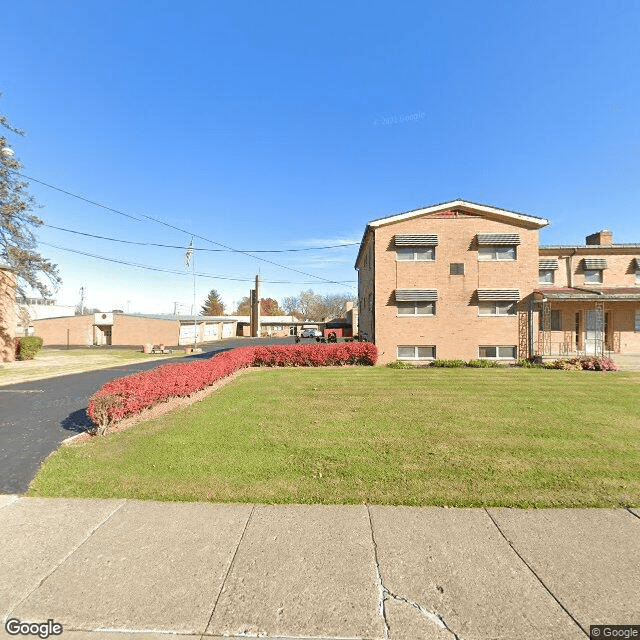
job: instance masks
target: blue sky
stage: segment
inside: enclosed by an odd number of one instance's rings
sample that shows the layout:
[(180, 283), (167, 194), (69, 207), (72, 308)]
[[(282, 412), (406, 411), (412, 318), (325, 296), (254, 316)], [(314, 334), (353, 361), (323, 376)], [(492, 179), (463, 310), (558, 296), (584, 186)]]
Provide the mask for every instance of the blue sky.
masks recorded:
[[(135, 216), (149, 215), (189, 233), (122, 217), (32, 182), (29, 190), (43, 207), (38, 213), (50, 225), (127, 240), (187, 246), (191, 232), (238, 250), (282, 250), (358, 242), (368, 220), (459, 197), (547, 218), (553, 223), (540, 233), (542, 244), (581, 244), (588, 233), (610, 227), (616, 242), (640, 242), (640, 80), (639, 3), (634, 0), (598, 2), (225, 2), (185, 0), (178, 2), (4, 0), (0, 66), (0, 112), (28, 133), (26, 138), (8, 137), (27, 175)], [(260, 270), (264, 295), (278, 299), (310, 288), (319, 293), (343, 292), (356, 283), (355, 246), (327, 250), (261, 254), (265, 258), (309, 276), (232, 252), (197, 252), (196, 271), (244, 281), (197, 278), (198, 306), (212, 287), (218, 290), (229, 307), (249, 292), (252, 277)], [(59, 265), (64, 282), (56, 297), (61, 303), (76, 304), (80, 285), (87, 287), (89, 306), (172, 313), (176, 301), (188, 309), (193, 296), (190, 276), (146, 271), (41, 245), (41, 251)], [(181, 250), (125, 245), (42, 227), (37, 237), (46, 244), (187, 273)], [(195, 247), (217, 247), (196, 238)]]

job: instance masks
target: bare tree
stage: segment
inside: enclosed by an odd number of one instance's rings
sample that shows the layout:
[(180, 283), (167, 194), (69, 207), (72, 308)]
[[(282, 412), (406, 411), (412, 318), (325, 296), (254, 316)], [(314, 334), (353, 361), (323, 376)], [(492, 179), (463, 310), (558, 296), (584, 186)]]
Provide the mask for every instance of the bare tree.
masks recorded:
[(300, 292), (299, 296), (292, 296), (283, 299), (282, 305), (285, 311), (289, 314), (300, 313), (304, 319), (319, 321), (342, 316), (345, 310), (345, 306), (347, 302), (356, 302), (354, 296), (344, 293), (329, 294), (322, 296), (313, 292), (312, 289)]

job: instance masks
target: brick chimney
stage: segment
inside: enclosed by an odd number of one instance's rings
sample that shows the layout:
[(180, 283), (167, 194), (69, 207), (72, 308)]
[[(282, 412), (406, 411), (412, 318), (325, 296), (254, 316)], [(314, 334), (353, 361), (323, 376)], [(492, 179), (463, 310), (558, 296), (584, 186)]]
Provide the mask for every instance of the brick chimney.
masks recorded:
[(586, 237), (586, 244), (589, 245), (612, 246), (612, 232), (609, 230), (602, 230)]

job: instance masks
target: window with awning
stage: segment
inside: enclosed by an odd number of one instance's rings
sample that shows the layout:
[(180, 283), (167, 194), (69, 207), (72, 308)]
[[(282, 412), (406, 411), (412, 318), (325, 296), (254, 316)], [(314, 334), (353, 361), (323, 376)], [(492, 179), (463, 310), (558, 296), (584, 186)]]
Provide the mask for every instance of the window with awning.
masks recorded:
[(520, 293), (518, 289), (477, 289), (477, 296), (479, 301), (512, 301), (517, 302), (520, 298)]
[(429, 301), (437, 301), (438, 297), (438, 291), (435, 289), (396, 289), (395, 294), (395, 298), (397, 302), (406, 302)]
[(394, 235), (394, 243), (396, 247), (396, 259), (399, 261), (431, 261), (435, 260), (435, 248), (438, 244), (438, 236), (434, 234), (410, 235), (407, 234), (403, 235)]
[(503, 245), (518, 246), (521, 242), (519, 234), (489, 233), (484, 233), (482, 234), (477, 234), (477, 240), (478, 246), (497, 245)]

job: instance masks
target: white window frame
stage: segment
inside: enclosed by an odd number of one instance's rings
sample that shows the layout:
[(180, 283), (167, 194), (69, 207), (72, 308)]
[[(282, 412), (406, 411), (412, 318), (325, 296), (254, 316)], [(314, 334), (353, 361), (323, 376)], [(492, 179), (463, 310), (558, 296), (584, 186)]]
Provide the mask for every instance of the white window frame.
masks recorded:
[[(436, 301), (415, 301), (413, 302), (397, 302), (397, 317), (427, 316), (436, 316)], [(408, 305), (413, 305), (413, 312), (403, 313), (400, 312), (401, 305), (410, 306)], [(429, 310), (427, 311), (421, 311), (418, 305), (427, 305)]]
[(514, 301), (501, 301), (478, 301), (478, 315), (484, 317), (512, 317), (517, 315), (517, 303)]
[[(483, 245), (478, 248), (478, 261), (517, 261), (517, 245)], [(501, 254), (500, 250), (509, 250), (513, 252), (513, 256)]]
[[(542, 285), (550, 285), (554, 284), (555, 280), (555, 269), (539, 269), (539, 277), (538, 282)], [(542, 275), (545, 274), (549, 278), (547, 279)]]
[(635, 311), (635, 316), (634, 331), (636, 332), (640, 332), (640, 309), (639, 309)]
[[(479, 345), (478, 350), (478, 355), (479, 359), (496, 360), (512, 360), (517, 359), (517, 345)], [(496, 349), (496, 356), (486, 356), (480, 355), (480, 349)], [(509, 349), (513, 350), (513, 355), (505, 356), (500, 354), (500, 349)]]
[[(397, 345), (397, 349), (396, 351), (398, 360), (417, 360), (421, 361), (428, 360), (434, 360), (436, 357), (436, 349), (435, 345)], [(413, 347), (414, 353), (413, 357), (400, 355), (400, 349), (409, 349)], [(419, 349), (432, 349), (432, 355), (428, 356), (419, 356)]]
[[(603, 269), (584, 269), (584, 284), (603, 284)], [(589, 277), (596, 277), (596, 280), (590, 280)]]
[(435, 260), (436, 249), (435, 246), (426, 246), (424, 247), (400, 247), (396, 248), (396, 261), (427, 261), (431, 262)]

